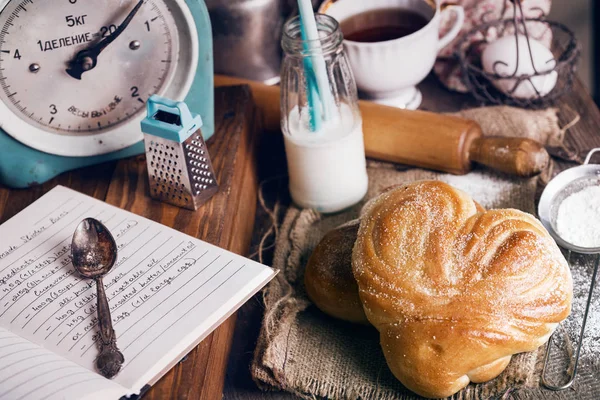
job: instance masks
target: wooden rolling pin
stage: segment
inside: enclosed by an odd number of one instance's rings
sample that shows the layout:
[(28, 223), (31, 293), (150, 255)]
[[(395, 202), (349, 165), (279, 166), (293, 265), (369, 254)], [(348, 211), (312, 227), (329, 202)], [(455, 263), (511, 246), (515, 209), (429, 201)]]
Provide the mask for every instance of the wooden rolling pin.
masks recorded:
[[(362, 114), (365, 149), (367, 157), (448, 172), (455, 174), (464, 174), (470, 171), (474, 162), (481, 164), (502, 172), (524, 177), (532, 176), (540, 173), (549, 162), (549, 155), (541, 144), (530, 139), (498, 137), (484, 137), (480, 126), (474, 121), (452, 116), (422, 111), (403, 110), (360, 100), (359, 105)], [(263, 113), (265, 130), (280, 131), (279, 87), (227, 76), (217, 75), (215, 79), (215, 86), (246, 84), (250, 85), (256, 103)]]

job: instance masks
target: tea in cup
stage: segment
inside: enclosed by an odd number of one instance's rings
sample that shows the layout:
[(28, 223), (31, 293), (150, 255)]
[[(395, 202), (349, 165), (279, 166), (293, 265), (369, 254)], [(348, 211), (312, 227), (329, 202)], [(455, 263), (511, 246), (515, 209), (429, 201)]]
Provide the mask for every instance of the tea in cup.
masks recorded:
[[(422, 81), (432, 69), (439, 51), (457, 36), (464, 21), (464, 11), (462, 7), (454, 5), (446, 5), (441, 11), (439, 1), (415, 0), (326, 0), (318, 10), (333, 17), (339, 21), (344, 38), (344, 45), (361, 97), (383, 104), (402, 108), (415, 109), (421, 104), (422, 96), (416, 85)], [(441, 13), (454, 12), (456, 16), (452, 27), (444, 36), (439, 37)]]

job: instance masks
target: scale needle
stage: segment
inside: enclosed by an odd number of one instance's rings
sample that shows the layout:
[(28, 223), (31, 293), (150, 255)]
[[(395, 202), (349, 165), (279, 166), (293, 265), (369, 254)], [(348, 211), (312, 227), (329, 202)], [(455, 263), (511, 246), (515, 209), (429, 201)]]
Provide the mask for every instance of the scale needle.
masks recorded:
[(76, 56), (74, 60), (70, 62), (70, 67), (65, 71), (73, 78), (80, 80), (83, 73), (92, 69), (97, 65), (97, 59), (101, 52), (109, 45), (121, 35), (128, 26), (140, 9), (144, 2), (144, 0), (140, 0), (134, 8), (128, 15), (120, 26), (110, 35), (96, 44), (87, 49), (80, 51)]

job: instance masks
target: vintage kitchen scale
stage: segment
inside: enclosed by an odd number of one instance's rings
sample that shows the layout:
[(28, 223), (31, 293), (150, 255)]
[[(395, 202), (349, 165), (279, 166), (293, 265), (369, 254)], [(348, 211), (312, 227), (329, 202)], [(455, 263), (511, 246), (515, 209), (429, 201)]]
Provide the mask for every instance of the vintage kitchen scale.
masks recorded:
[(68, 170), (126, 157), (144, 152), (140, 122), (145, 117), (146, 101), (154, 94), (185, 101), (192, 111), (200, 114), (204, 124), (202, 130), (205, 140), (214, 133), (213, 58), (210, 21), (204, 0), (0, 0), (0, 166), (0, 183), (13, 187), (24, 187), (45, 181)]

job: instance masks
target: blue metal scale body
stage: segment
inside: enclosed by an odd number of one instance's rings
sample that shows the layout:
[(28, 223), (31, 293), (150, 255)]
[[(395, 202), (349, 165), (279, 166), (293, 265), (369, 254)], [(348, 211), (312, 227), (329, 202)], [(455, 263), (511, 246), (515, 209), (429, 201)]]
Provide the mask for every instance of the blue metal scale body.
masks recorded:
[[(38, 151), (22, 144), (0, 129), (0, 183), (13, 188), (23, 188), (42, 183), (64, 172), (83, 167), (128, 157), (144, 153), (144, 145), (141, 141), (125, 149), (115, 152), (98, 156), (86, 157), (68, 157), (58, 156)], [(208, 11), (203, 0), (185, 0), (194, 18), (198, 34), (199, 50), (198, 66), (195, 79), (189, 92), (184, 102), (194, 111), (199, 113), (203, 122), (203, 135), (206, 141), (214, 132), (214, 85), (212, 33)]]

